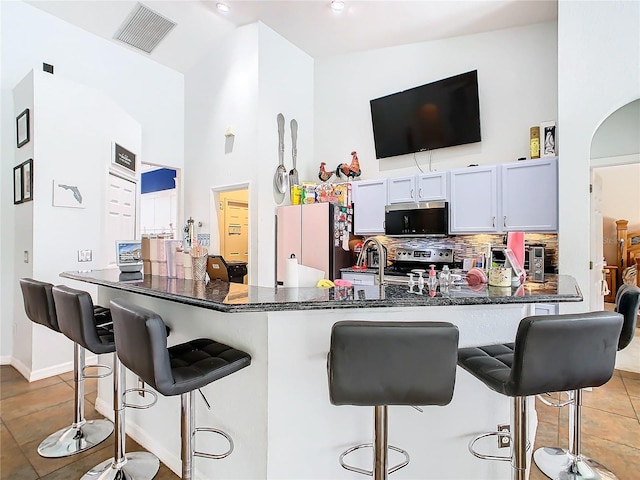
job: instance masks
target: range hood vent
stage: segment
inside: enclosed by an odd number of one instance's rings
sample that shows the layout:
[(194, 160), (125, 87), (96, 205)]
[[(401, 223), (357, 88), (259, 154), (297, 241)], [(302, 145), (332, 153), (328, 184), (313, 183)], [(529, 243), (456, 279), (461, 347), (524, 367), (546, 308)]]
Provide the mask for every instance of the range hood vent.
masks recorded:
[(150, 54), (153, 50), (176, 25), (176, 23), (151, 10), (143, 5), (138, 3), (125, 21), (114, 35), (114, 39), (118, 40), (131, 46)]

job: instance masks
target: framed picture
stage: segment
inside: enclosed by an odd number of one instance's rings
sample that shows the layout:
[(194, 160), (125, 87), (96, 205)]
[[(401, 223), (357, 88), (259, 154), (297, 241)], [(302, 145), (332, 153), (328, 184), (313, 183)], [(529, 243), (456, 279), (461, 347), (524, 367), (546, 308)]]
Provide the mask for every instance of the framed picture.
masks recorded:
[(29, 110), (28, 108), (21, 112), (16, 119), (17, 145), (18, 149), (24, 145), (29, 142), (30, 138), (29, 117)]
[(22, 202), (32, 201), (33, 197), (33, 161), (34, 160), (30, 159), (22, 164)]
[(33, 199), (33, 160), (30, 159), (13, 168), (14, 176), (13, 174), (14, 186), (14, 204), (17, 204), (30, 201)]
[(22, 167), (23, 166), (19, 165), (13, 168), (14, 177), (13, 175), (14, 181), (14, 204), (22, 203)]
[(553, 157), (557, 155), (556, 140), (556, 126), (555, 122), (551, 121), (541, 123), (540, 128), (540, 149), (541, 157)]
[(88, 190), (85, 185), (79, 182), (68, 179), (63, 179), (62, 181), (55, 179), (53, 181), (53, 207), (85, 208), (86, 200), (85, 195), (87, 194)]

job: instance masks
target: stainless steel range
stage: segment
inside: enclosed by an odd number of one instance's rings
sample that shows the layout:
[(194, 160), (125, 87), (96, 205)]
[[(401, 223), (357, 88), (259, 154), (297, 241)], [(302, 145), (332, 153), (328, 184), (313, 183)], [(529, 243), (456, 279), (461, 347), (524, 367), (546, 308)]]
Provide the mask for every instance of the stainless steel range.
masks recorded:
[(429, 270), (431, 264), (435, 264), (435, 270), (441, 270), (444, 265), (448, 265), (451, 268), (454, 262), (454, 257), (453, 250), (449, 248), (401, 248), (395, 251), (395, 260), (392, 266), (385, 268), (385, 277), (390, 276), (403, 276), (415, 269)]

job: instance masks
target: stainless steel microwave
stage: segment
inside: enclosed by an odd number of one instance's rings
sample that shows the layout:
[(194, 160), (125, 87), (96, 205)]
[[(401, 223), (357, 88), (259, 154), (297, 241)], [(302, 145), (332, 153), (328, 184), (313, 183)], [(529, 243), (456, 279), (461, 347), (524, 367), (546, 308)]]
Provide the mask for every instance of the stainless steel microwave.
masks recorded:
[(419, 236), (442, 237), (448, 235), (449, 221), (448, 202), (430, 202), (427, 203), (387, 205), (385, 208), (385, 235), (389, 236), (406, 237)]

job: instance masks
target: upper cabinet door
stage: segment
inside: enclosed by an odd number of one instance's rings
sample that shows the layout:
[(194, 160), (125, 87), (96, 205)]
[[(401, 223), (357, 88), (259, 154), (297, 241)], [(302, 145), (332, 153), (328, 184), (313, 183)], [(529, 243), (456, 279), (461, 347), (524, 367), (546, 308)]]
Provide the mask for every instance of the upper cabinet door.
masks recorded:
[(449, 229), (450, 233), (499, 233), (498, 216), (498, 174), (497, 165), (487, 167), (471, 167), (450, 171), (450, 222)]
[(356, 181), (352, 183), (352, 192), (354, 207), (354, 235), (361, 235), (384, 234), (385, 207), (387, 204), (387, 183), (386, 179), (376, 179), (374, 180), (368, 180)]
[(417, 175), (417, 201), (421, 202), (438, 201), (448, 201), (447, 182), (447, 172), (435, 172), (433, 173), (428, 173)]
[(558, 203), (557, 160), (556, 156), (537, 160), (529, 160), (502, 165), (502, 211), (501, 226), (503, 231), (521, 231), (556, 232), (558, 223)]
[(387, 192), (388, 204), (409, 203), (416, 202), (415, 176), (407, 176), (403, 177), (388, 178), (387, 182)]

